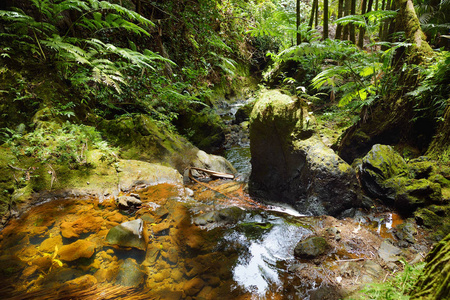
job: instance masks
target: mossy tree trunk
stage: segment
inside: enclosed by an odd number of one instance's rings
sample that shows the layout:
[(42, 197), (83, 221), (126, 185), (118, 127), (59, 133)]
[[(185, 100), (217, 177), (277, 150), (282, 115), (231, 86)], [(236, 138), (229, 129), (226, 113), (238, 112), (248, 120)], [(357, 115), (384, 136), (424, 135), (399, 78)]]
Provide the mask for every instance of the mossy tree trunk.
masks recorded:
[(427, 263), (423, 272), (416, 283), (410, 299), (412, 300), (417, 299), (428, 300), (441, 299), (450, 299), (450, 286), (449, 282), (450, 276), (450, 234), (438, 243), (437, 243), (431, 252), (427, 256), (426, 261)]
[(398, 49), (393, 64), (396, 75), (391, 78), (398, 83), (395, 88), (385, 95), (383, 99), (361, 113), (361, 121), (347, 130), (341, 140), (338, 150), (342, 158), (348, 162), (352, 162), (355, 158), (360, 157), (369, 151), (372, 146), (377, 143), (394, 145), (399, 144), (412, 146), (422, 153), (426, 151), (431, 141), (431, 137), (435, 134), (436, 124), (435, 120), (425, 119), (415, 122), (411, 122), (417, 115), (413, 101), (409, 101), (405, 95), (409, 91), (414, 90), (418, 83), (417, 74), (409, 71), (401, 71), (402, 64), (422, 64), (426, 58), (433, 55), (433, 51), (426, 41), (413, 6), (412, 0), (396, 0), (392, 7), (398, 7), (399, 11), (395, 20), (396, 31), (404, 31), (407, 39), (413, 46)]

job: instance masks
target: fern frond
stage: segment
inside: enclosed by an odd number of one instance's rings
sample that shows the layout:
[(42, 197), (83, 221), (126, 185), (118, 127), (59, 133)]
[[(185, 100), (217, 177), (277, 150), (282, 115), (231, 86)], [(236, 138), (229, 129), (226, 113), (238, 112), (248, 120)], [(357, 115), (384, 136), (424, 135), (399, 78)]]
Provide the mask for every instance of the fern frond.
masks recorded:
[(46, 40), (42, 40), (41, 43), (46, 46), (58, 52), (62, 56), (64, 60), (69, 60), (78, 63), (88, 65), (92, 64), (87, 58), (87, 54), (84, 50), (79, 47), (69, 43), (64, 42), (61, 36), (55, 35), (51, 38)]
[(149, 20), (141, 15), (133, 11), (129, 10), (122, 6), (117, 4), (113, 4), (106, 1), (90, 0), (88, 0), (92, 9), (95, 10), (100, 10), (98, 9), (107, 10), (111, 10), (116, 12), (124, 16), (133, 21), (136, 21), (144, 25), (149, 26), (154, 26), (154, 23)]
[(365, 21), (364, 16), (360, 15), (350, 15), (348, 16), (342, 17), (335, 21), (336, 24), (343, 25), (353, 24), (353, 25), (364, 28), (368, 26), (367, 25)]

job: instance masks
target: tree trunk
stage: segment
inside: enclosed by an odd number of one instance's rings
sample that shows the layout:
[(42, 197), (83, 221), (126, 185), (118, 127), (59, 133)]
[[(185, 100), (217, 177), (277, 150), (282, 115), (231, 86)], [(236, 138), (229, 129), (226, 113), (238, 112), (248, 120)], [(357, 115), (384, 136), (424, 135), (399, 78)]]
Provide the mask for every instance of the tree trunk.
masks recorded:
[(329, 19), (328, 6), (328, 0), (324, 0), (323, 19), (323, 38), (324, 40), (328, 38), (328, 23)]
[[(379, 40), (381, 41), (384, 39), (382, 39), (384, 34), (383, 30), (385, 21), (383, 21), (379, 26)], [(382, 3), (381, 10), (385, 10), (385, 8), (386, 0), (382, 0)], [(377, 2), (378, 4), (378, 1)]]
[[(351, 1), (353, 0), (345, 0), (344, 5), (344, 16), (346, 16), (350, 15), (351, 11)], [(342, 40), (347, 40), (349, 39), (348, 34), (349, 36), (349, 25), (345, 25), (343, 29), (343, 33)]]
[(407, 39), (412, 45), (408, 50), (408, 59), (410, 63), (419, 64), (425, 62), (425, 58), (433, 55), (433, 51), (429, 45), (426, 41), (426, 35), (422, 32), (418, 18), (415, 11), (414, 5), (412, 0), (397, 0), (398, 4), (399, 5), (395, 5), (399, 8), (399, 16), (397, 16), (396, 25), (396, 31), (404, 30)]
[(315, 0), (316, 4), (315, 9), (316, 9), (315, 16), (315, 27), (316, 29), (318, 25), (319, 15), (319, 1), (317, 0)]
[(316, 10), (316, 5), (318, 5), (318, 0), (313, 0), (313, 4), (312, 5), (310, 18), (308, 26), (311, 30), (312, 28), (312, 27), (314, 23), (314, 17)]
[[(436, 130), (436, 121), (431, 118), (420, 118), (420, 111), (416, 111), (414, 101), (405, 96), (406, 92), (415, 89), (418, 83), (417, 74), (399, 69), (391, 72), (397, 74), (391, 78), (399, 85), (390, 90), (384, 97), (362, 113), (360, 121), (345, 132), (338, 147), (339, 155), (350, 164), (355, 158), (365, 155), (374, 144), (407, 145), (422, 153), (426, 151)], [(412, 0), (396, 0), (399, 11), (395, 20), (396, 31), (404, 31), (408, 40), (415, 44), (407, 48), (398, 48), (396, 55), (397, 59), (393, 63), (393, 67), (408, 64), (419, 64), (424, 62), (426, 57), (432, 56), (433, 52), (420, 28), (419, 21), (415, 13)]]
[[(354, 23), (353, 25), (352, 23), (350, 26), (350, 40), (354, 43), (352, 44), (356, 44), (355, 27)], [(356, 0), (351, 0), (351, 9), (350, 13), (351, 15), (355, 15), (356, 13)]]
[[(338, 3), (338, 13), (337, 17), (338, 19), (342, 17), (343, 15), (344, 0), (339, 0)], [(342, 29), (342, 25), (338, 24), (336, 28), (335, 40), (336, 39), (341, 39)]]
[[(357, 45), (361, 50), (363, 47), (364, 41), (365, 29), (366, 28), (361, 27), (359, 31), (358, 43)], [(366, 0), (362, 0), (361, 7), (361, 15), (364, 15), (366, 12), (367, 1)]]
[(300, 45), (302, 41), (301, 34), (299, 31), (300, 23), (300, 0), (296, 0), (296, 31), (297, 29), (296, 38), (296, 44), (299, 45)]

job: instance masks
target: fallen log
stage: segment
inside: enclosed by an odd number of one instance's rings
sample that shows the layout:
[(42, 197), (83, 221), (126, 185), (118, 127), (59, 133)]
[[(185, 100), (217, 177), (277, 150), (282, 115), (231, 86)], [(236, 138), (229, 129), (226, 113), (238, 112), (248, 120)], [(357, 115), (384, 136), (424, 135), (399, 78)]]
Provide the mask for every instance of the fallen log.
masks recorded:
[(192, 174), (192, 170), (203, 172), (210, 176), (210, 177), (228, 179), (234, 179), (235, 177), (233, 174), (218, 172), (206, 169), (194, 167), (190, 167), (189, 170), (189, 177), (193, 176)]

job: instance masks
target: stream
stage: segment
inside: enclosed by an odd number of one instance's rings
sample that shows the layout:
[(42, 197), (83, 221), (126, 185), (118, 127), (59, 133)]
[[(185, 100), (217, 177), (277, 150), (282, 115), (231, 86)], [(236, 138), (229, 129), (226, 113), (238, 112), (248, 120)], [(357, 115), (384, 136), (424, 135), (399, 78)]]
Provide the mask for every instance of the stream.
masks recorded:
[[(30, 209), (19, 218), (14, 220), (0, 233), (1, 299), (340, 299), (340, 294), (336, 287), (342, 282), (348, 285), (366, 275), (357, 270), (374, 268), (375, 276), (365, 278), (366, 282), (385, 276), (382, 270), (372, 265), (363, 267), (355, 264), (360, 260), (365, 264), (370, 259), (374, 259), (374, 242), (379, 243), (384, 238), (392, 238), (392, 228), (403, 222), (397, 215), (385, 212), (373, 218), (361, 215), (344, 221), (325, 216), (319, 217), (307, 217), (287, 206), (257, 203), (246, 194), (246, 182), (251, 169), (249, 143), (240, 139), (229, 144), (224, 155), (236, 168), (238, 180), (217, 180), (180, 186), (167, 183), (145, 187), (132, 191), (142, 202), (141, 208), (133, 210), (119, 210), (112, 198), (99, 199), (94, 197), (52, 199)], [(146, 250), (107, 243), (106, 238), (112, 227), (137, 219), (144, 220), (143, 232), (147, 239)], [(300, 240), (317, 233), (327, 234), (331, 239), (331, 249), (323, 259), (308, 261), (294, 258), (294, 248)]]

